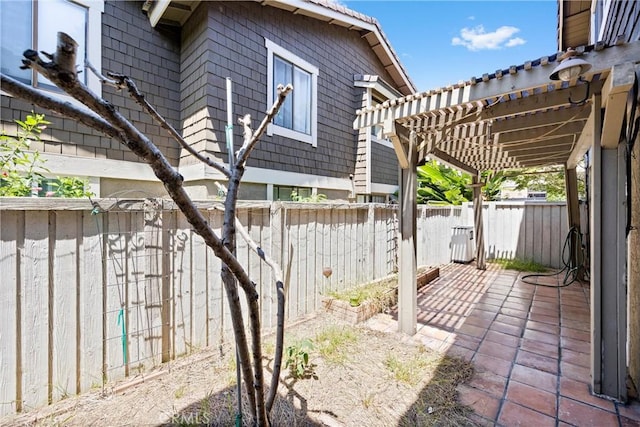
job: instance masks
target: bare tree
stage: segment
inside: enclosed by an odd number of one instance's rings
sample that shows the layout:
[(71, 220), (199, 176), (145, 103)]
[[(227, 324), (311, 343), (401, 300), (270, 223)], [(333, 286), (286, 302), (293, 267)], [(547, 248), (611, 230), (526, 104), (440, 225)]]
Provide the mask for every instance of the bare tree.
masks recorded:
[[(2, 90), (16, 97), (80, 122), (122, 143), (150, 165), (156, 175), (195, 231), (214, 252), (223, 264), (221, 275), (229, 303), (238, 356), (249, 404), (250, 414), (255, 424), (261, 426), (269, 424), (268, 416), (275, 398), (279, 381), (283, 349), (285, 296), (281, 269), (250, 237), (236, 218), (236, 210), (239, 186), (245, 170), (247, 159), (292, 88), (279, 86), (277, 99), (255, 131), (251, 127), (251, 117), (247, 115), (238, 120), (244, 128), (242, 147), (234, 154), (235, 160), (229, 167), (203, 156), (192, 149), (174, 128), (169, 125), (147, 101), (129, 77), (111, 72), (106, 78), (88, 64), (104, 84), (124, 89), (187, 151), (209, 166), (218, 170), (228, 178), (223, 227), (221, 237), (217, 235), (194, 204), (183, 187), (183, 178), (151, 140), (119, 113), (113, 105), (90, 91), (78, 78), (76, 63), (77, 43), (65, 33), (59, 33), (56, 51), (53, 55), (45, 53), (46, 61), (34, 50), (25, 50), (22, 68), (34, 69), (55, 84), (65, 92), (88, 107), (90, 112), (46, 95), (3, 74), (1, 78)], [(255, 284), (234, 255), (236, 234), (237, 230), (250, 246), (272, 269), (278, 298), (276, 345), (273, 371), (269, 391), (265, 399), (262, 352), (259, 298)], [(242, 288), (247, 302), (251, 341), (251, 356), (243, 320), (238, 285)]]

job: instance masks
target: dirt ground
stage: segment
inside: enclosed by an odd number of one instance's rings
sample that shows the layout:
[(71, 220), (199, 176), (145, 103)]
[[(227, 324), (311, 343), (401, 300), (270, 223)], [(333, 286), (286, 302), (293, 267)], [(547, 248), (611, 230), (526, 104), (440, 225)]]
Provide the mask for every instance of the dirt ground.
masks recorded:
[[(448, 358), (425, 348), (402, 340), (399, 334), (377, 332), (362, 326), (349, 325), (325, 313), (319, 313), (311, 318), (288, 327), (285, 337), (285, 347), (309, 339), (314, 343), (309, 355), (310, 366), (303, 378), (293, 378), (288, 370), (283, 370), (279, 392), (271, 417), (272, 425), (301, 426), (383, 426), (474, 425), (467, 417), (471, 412), (456, 401), (455, 385), (471, 378), (472, 366), (460, 360)], [(236, 415), (236, 372), (233, 352), (207, 349), (164, 365), (144, 375), (79, 396), (73, 397), (36, 411), (0, 419), (0, 425), (23, 426), (140, 426), (163, 425), (234, 425)], [(265, 354), (273, 352), (273, 338), (266, 337)], [(270, 371), (264, 374), (269, 380)], [(267, 371), (272, 364), (268, 360)]]

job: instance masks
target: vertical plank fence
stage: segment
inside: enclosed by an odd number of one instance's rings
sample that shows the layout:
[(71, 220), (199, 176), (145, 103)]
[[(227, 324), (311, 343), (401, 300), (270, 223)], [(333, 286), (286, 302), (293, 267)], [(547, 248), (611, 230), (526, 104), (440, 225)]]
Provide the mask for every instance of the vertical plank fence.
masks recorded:
[[(137, 373), (197, 349), (232, 341), (232, 330), (229, 311), (220, 277), (221, 264), (170, 200), (156, 199), (140, 200), (100, 199), (93, 206), (88, 200), (0, 199), (0, 415), (29, 410)], [(287, 316), (291, 321), (321, 308), (321, 296), (389, 275), (397, 270), (398, 206), (381, 204), (248, 202), (239, 203), (238, 218), (250, 235), (282, 267), (287, 285)], [(496, 203), (485, 206), (485, 230), (488, 257), (521, 257), (557, 267), (566, 228), (566, 211), (563, 204)], [(471, 224), (470, 206), (454, 207), (419, 207), (417, 246), (419, 265), (437, 265), (450, 262), (451, 227)], [(267, 331), (276, 325), (276, 296), (272, 271), (238, 238), (237, 255), (260, 290), (262, 324)], [(217, 233), (222, 229), (223, 204), (212, 201), (197, 205)]]

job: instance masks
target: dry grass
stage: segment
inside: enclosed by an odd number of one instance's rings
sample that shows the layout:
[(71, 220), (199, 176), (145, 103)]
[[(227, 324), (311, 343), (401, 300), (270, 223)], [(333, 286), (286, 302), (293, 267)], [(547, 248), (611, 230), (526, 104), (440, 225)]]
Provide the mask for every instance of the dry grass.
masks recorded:
[[(271, 414), (272, 424), (278, 426), (449, 426), (474, 425), (467, 417), (471, 411), (457, 401), (456, 386), (470, 379), (473, 371), (469, 363), (434, 352), (424, 347), (402, 342), (399, 335), (381, 333), (363, 327), (348, 325), (323, 313), (311, 319), (288, 328), (284, 346), (306, 339), (313, 340), (314, 346), (308, 354), (313, 373), (301, 379), (292, 377), (288, 371), (283, 371), (278, 397)], [(136, 425), (234, 425), (236, 418), (235, 366), (231, 351), (222, 355), (217, 351), (205, 350), (164, 367), (166, 374), (119, 393), (91, 393), (69, 399), (36, 412), (0, 421), (1, 425), (58, 425), (79, 426), (92, 425), (126, 426)], [(272, 348), (272, 339), (268, 337), (266, 347)], [(272, 366), (272, 360), (266, 360), (267, 370)]]

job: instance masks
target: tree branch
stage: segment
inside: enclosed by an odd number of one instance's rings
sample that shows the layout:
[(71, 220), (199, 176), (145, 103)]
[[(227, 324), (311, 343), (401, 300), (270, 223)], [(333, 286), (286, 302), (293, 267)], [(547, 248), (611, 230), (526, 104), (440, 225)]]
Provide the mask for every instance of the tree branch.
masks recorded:
[(242, 147), (236, 152), (236, 163), (244, 165), (246, 162), (250, 153), (258, 142), (262, 135), (267, 130), (267, 125), (271, 122), (278, 112), (285, 100), (287, 95), (293, 90), (293, 86), (289, 83), (285, 88), (280, 84), (277, 88), (278, 96), (275, 102), (267, 112), (261, 123), (255, 132), (255, 133), (250, 132), (250, 115), (246, 115), (238, 121), (244, 126), (244, 142)]
[(189, 153), (202, 162), (224, 174), (227, 178), (230, 177), (230, 172), (224, 165), (200, 154), (189, 145), (182, 137), (157, 111), (154, 107), (147, 102), (145, 97), (138, 89), (134, 82), (130, 77), (120, 74), (110, 72), (108, 75), (115, 80), (117, 87), (121, 88), (126, 87), (131, 97), (146, 110), (149, 115), (163, 128)]
[(75, 119), (81, 123), (106, 135), (119, 140), (128, 146), (128, 142), (122, 132), (101, 117), (89, 110), (83, 110), (76, 107), (70, 102), (57, 99), (47, 95), (4, 74), (0, 74), (2, 90), (17, 98), (28, 100), (40, 107), (67, 117)]
[(279, 383), (279, 379), (281, 370), (284, 341), (284, 319), (285, 297), (284, 289), (283, 274), (280, 266), (262, 250), (260, 246), (252, 239), (240, 221), (236, 218), (235, 225), (238, 232), (253, 251), (271, 268), (276, 282), (277, 300), (277, 310), (276, 346), (274, 356), (274, 366), (269, 391), (266, 402), (266, 413), (270, 412), (274, 401)]

